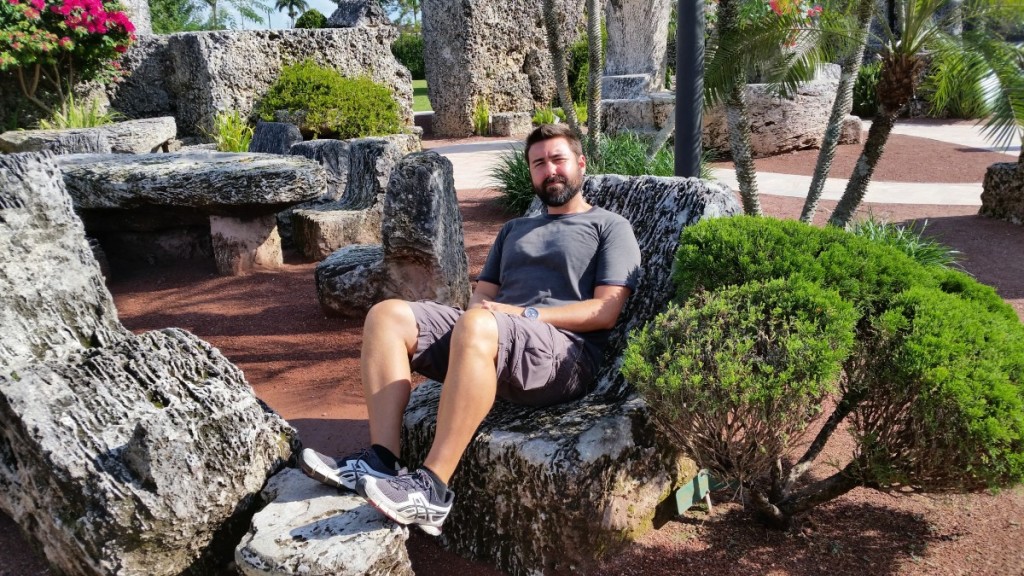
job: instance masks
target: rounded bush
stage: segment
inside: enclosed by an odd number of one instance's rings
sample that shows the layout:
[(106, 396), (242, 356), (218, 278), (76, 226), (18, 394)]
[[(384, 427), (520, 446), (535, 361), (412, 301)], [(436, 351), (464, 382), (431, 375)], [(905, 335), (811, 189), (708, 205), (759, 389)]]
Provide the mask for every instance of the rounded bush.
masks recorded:
[[(805, 281), (776, 279), (697, 294), (682, 306), (674, 305), (629, 339), (622, 369), (624, 376), (641, 392), (661, 428), (677, 439), (702, 466), (712, 468), (720, 478), (755, 478), (765, 473), (821, 410), (822, 398), (837, 390), (835, 386), (842, 364), (852, 349), (857, 312), (835, 292), (823, 289)], [(734, 441), (731, 451), (720, 448)]]
[(896, 249), (855, 236), (835, 227), (818, 228), (798, 222), (756, 217), (740, 217), (706, 220), (683, 231), (676, 256), (674, 277), (678, 298), (684, 300), (697, 290), (713, 290), (725, 286), (778, 278), (798, 277), (836, 291), (866, 314), (880, 309), (895, 295), (913, 286), (938, 286), (938, 281), (930, 271)]
[(307, 11), (300, 15), (296, 21), (294, 27), (297, 29), (308, 29), (325, 28), (327, 24), (327, 17), (323, 14), (314, 8)]
[(275, 111), (284, 110), (299, 118), (299, 127), (305, 137), (329, 137), (344, 139), (398, 133), (402, 131), (398, 105), (387, 87), (376, 83), (367, 77), (346, 78), (335, 70), (319, 66), (310, 60), (283, 67), (279, 76), (259, 105), (258, 113), (265, 120), (274, 120)]
[(971, 301), (936, 289), (915, 287), (894, 299), (891, 308), (879, 317), (874, 326), (890, 343), (891, 352), (867, 398), (855, 415), (855, 426), (870, 477), (883, 484), (901, 483), (931, 490), (976, 490), (1024, 482), (1024, 328), (1015, 316), (1011, 319), (987, 307), (983, 301)]
[(400, 63), (408, 69), (413, 79), (419, 80), (425, 78), (424, 50), (424, 41), (421, 33), (402, 32), (391, 47), (392, 53)]

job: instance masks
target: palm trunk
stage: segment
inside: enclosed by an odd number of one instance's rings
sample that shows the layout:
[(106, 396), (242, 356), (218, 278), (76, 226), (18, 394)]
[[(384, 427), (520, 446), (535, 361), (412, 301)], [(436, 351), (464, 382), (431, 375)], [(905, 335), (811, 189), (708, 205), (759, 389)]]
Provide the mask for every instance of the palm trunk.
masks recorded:
[(838, 227), (846, 227), (856, 210), (862, 202), (874, 171), (893, 127), (899, 115), (899, 110), (890, 111), (882, 107), (872, 123), (866, 142), (841, 198), (829, 220), (829, 224)]
[[(745, 86), (745, 71), (741, 68), (735, 71), (735, 76), (724, 105), (726, 113), (730, 147), (745, 213), (749, 215), (761, 215), (756, 179), (756, 170), (753, 160), (750, 139), (750, 123), (744, 96)], [(739, 18), (738, 0), (720, 0), (718, 12), (719, 18), (718, 44), (730, 42), (730, 38), (737, 34)]]
[(589, 69), (587, 103), (588, 155), (593, 161), (599, 161), (599, 143), (601, 135), (601, 128), (602, 116), (601, 101), (602, 97), (601, 88), (603, 64), (602, 59), (601, 17), (602, 13), (602, 5), (600, 0), (587, 0), (587, 7), (588, 18), (587, 23), (587, 32), (589, 48), (588, 57)]
[(543, 13), (548, 43), (549, 52), (552, 59), (556, 87), (566, 120), (572, 130), (577, 136), (581, 136), (581, 131), (575, 114), (575, 110), (569, 89), (566, 65), (566, 56), (563, 43), (560, 37), (557, 11), (554, 0), (543, 0)]
[(756, 181), (756, 169), (753, 159), (750, 138), (750, 122), (744, 96), (745, 83), (741, 79), (737, 79), (725, 104), (729, 134), (730, 148), (734, 163), (740, 194), (746, 214), (758, 216), (762, 215)]
[(842, 60), (839, 84), (821, 146), (812, 180), (800, 218), (802, 222), (811, 224), (827, 178), (829, 174), (842, 131), (843, 122), (852, 109), (853, 90), (863, 57), (863, 53), (867, 42), (874, 5), (874, 0), (859, 0), (857, 14), (858, 37), (852, 53)]

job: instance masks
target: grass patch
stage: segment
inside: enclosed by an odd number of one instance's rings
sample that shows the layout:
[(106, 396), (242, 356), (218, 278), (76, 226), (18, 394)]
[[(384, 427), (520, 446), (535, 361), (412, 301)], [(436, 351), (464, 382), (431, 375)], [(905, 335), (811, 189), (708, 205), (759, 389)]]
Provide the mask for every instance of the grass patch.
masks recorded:
[(427, 83), (425, 79), (417, 80), (412, 80), (413, 90), (413, 112), (420, 112), (433, 111), (427, 95)]

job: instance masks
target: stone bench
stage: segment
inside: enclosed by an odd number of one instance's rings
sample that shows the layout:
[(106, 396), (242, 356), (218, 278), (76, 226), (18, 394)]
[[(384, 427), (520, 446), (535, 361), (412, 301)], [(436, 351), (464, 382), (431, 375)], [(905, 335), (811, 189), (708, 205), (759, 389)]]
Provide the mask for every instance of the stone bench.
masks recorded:
[(995, 163), (987, 169), (983, 184), (983, 191), (981, 195), (982, 204), (979, 213), (984, 216), (1002, 219), (1017, 224), (1024, 224), (1024, 162)]
[(253, 515), (256, 497), (268, 477), (290, 457), (297, 433), (254, 396), (241, 371), (209, 344), (182, 330), (168, 329), (134, 335), (120, 324), (113, 301), (91, 252), (56, 163), (51, 153), (0, 154), (0, 508), (21, 527), (59, 574), (143, 574), (222, 573), (234, 556), (230, 553)]
[(270, 268), (280, 267), (283, 261), (275, 214), (290, 206), (320, 197), (326, 185), (326, 173), (317, 162), (302, 157), (259, 154), (191, 151), (160, 154), (128, 155), (69, 155), (58, 158), (66, 185), (90, 235), (96, 237), (111, 259), (120, 254), (125, 259), (171, 258), (211, 252), (220, 274), (244, 274), (258, 265)]
[(288, 153), (315, 159), (323, 165), (328, 175), (328, 187), (322, 197), (302, 204), (281, 213), (278, 218), (280, 228), (290, 232), (290, 240), (303, 255), (315, 261), (322, 260), (340, 248), (353, 244), (379, 244), (381, 240), (382, 213), (384, 194), (395, 165), (403, 155), (420, 150), (419, 136), (411, 134), (341, 140), (318, 140), (302, 142), (292, 146)]
[(0, 134), (0, 152), (12, 153), (48, 150), (58, 154), (85, 153), (119, 153), (138, 154), (163, 151), (168, 151), (169, 144), (176, 136), (176, 124), (173, 116), (123, 121), (100, 127), (58, 130), (24, 130), (10, 131)]
[(351, 244), (331, 254), (316, 267), (315, 276), (318, 298), (322, 309), (332, 314), (362, 318), (373, 304), (389, 298), (412, 300), (429, 299), (465, 308), (469, 299), (468, 262), (464, 244), (461, 215), (456, 196), (451, 162), (433, 151), (406, 155), (392, 170), (382, 205), (383, 224), (380, 244)]
[[(656, 508), (697, 471), (695, 464), (664, 443), (648, 416), (644, 403), (618, 373), (628, 332), (651, 320), (675, 294), (670, 272), (681, 229), (703, 218), (740, 214), (741, 209), (730, 190), (720, 185), (695, 179), (601, 176), (587, 179), (584, 193), (590, 202), (625, 216), (632, 224), (644, 259), (637, 292), (630, 297), (608, 344), (596, 391), (579, 401), (545, 409), (521, 407), (499, 401), (479, 429), (450, 483), (457, 496), (442, 537), (443, 544), (461, 555), (494, 563), (498, 568), (515, 575), (576, 571), (585, 573), (598, 557), (637, 537), (652, 526)], [(411, 466), (423, 462), (433, 438), (441, 385), (430, 381), (415, 388), (404, 419), (403, 454)]]

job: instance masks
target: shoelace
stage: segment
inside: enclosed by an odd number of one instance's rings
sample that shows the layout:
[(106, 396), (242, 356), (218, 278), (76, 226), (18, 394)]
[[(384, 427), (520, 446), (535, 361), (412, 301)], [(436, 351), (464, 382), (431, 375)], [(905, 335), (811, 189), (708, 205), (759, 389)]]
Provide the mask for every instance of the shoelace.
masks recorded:
[(410, 488), (422, 491), (432, 497), (433, 483), (424, 473), (420, 472), (419, 473), (397, 476), (387, 480), (394, 488), (406, 490)]

